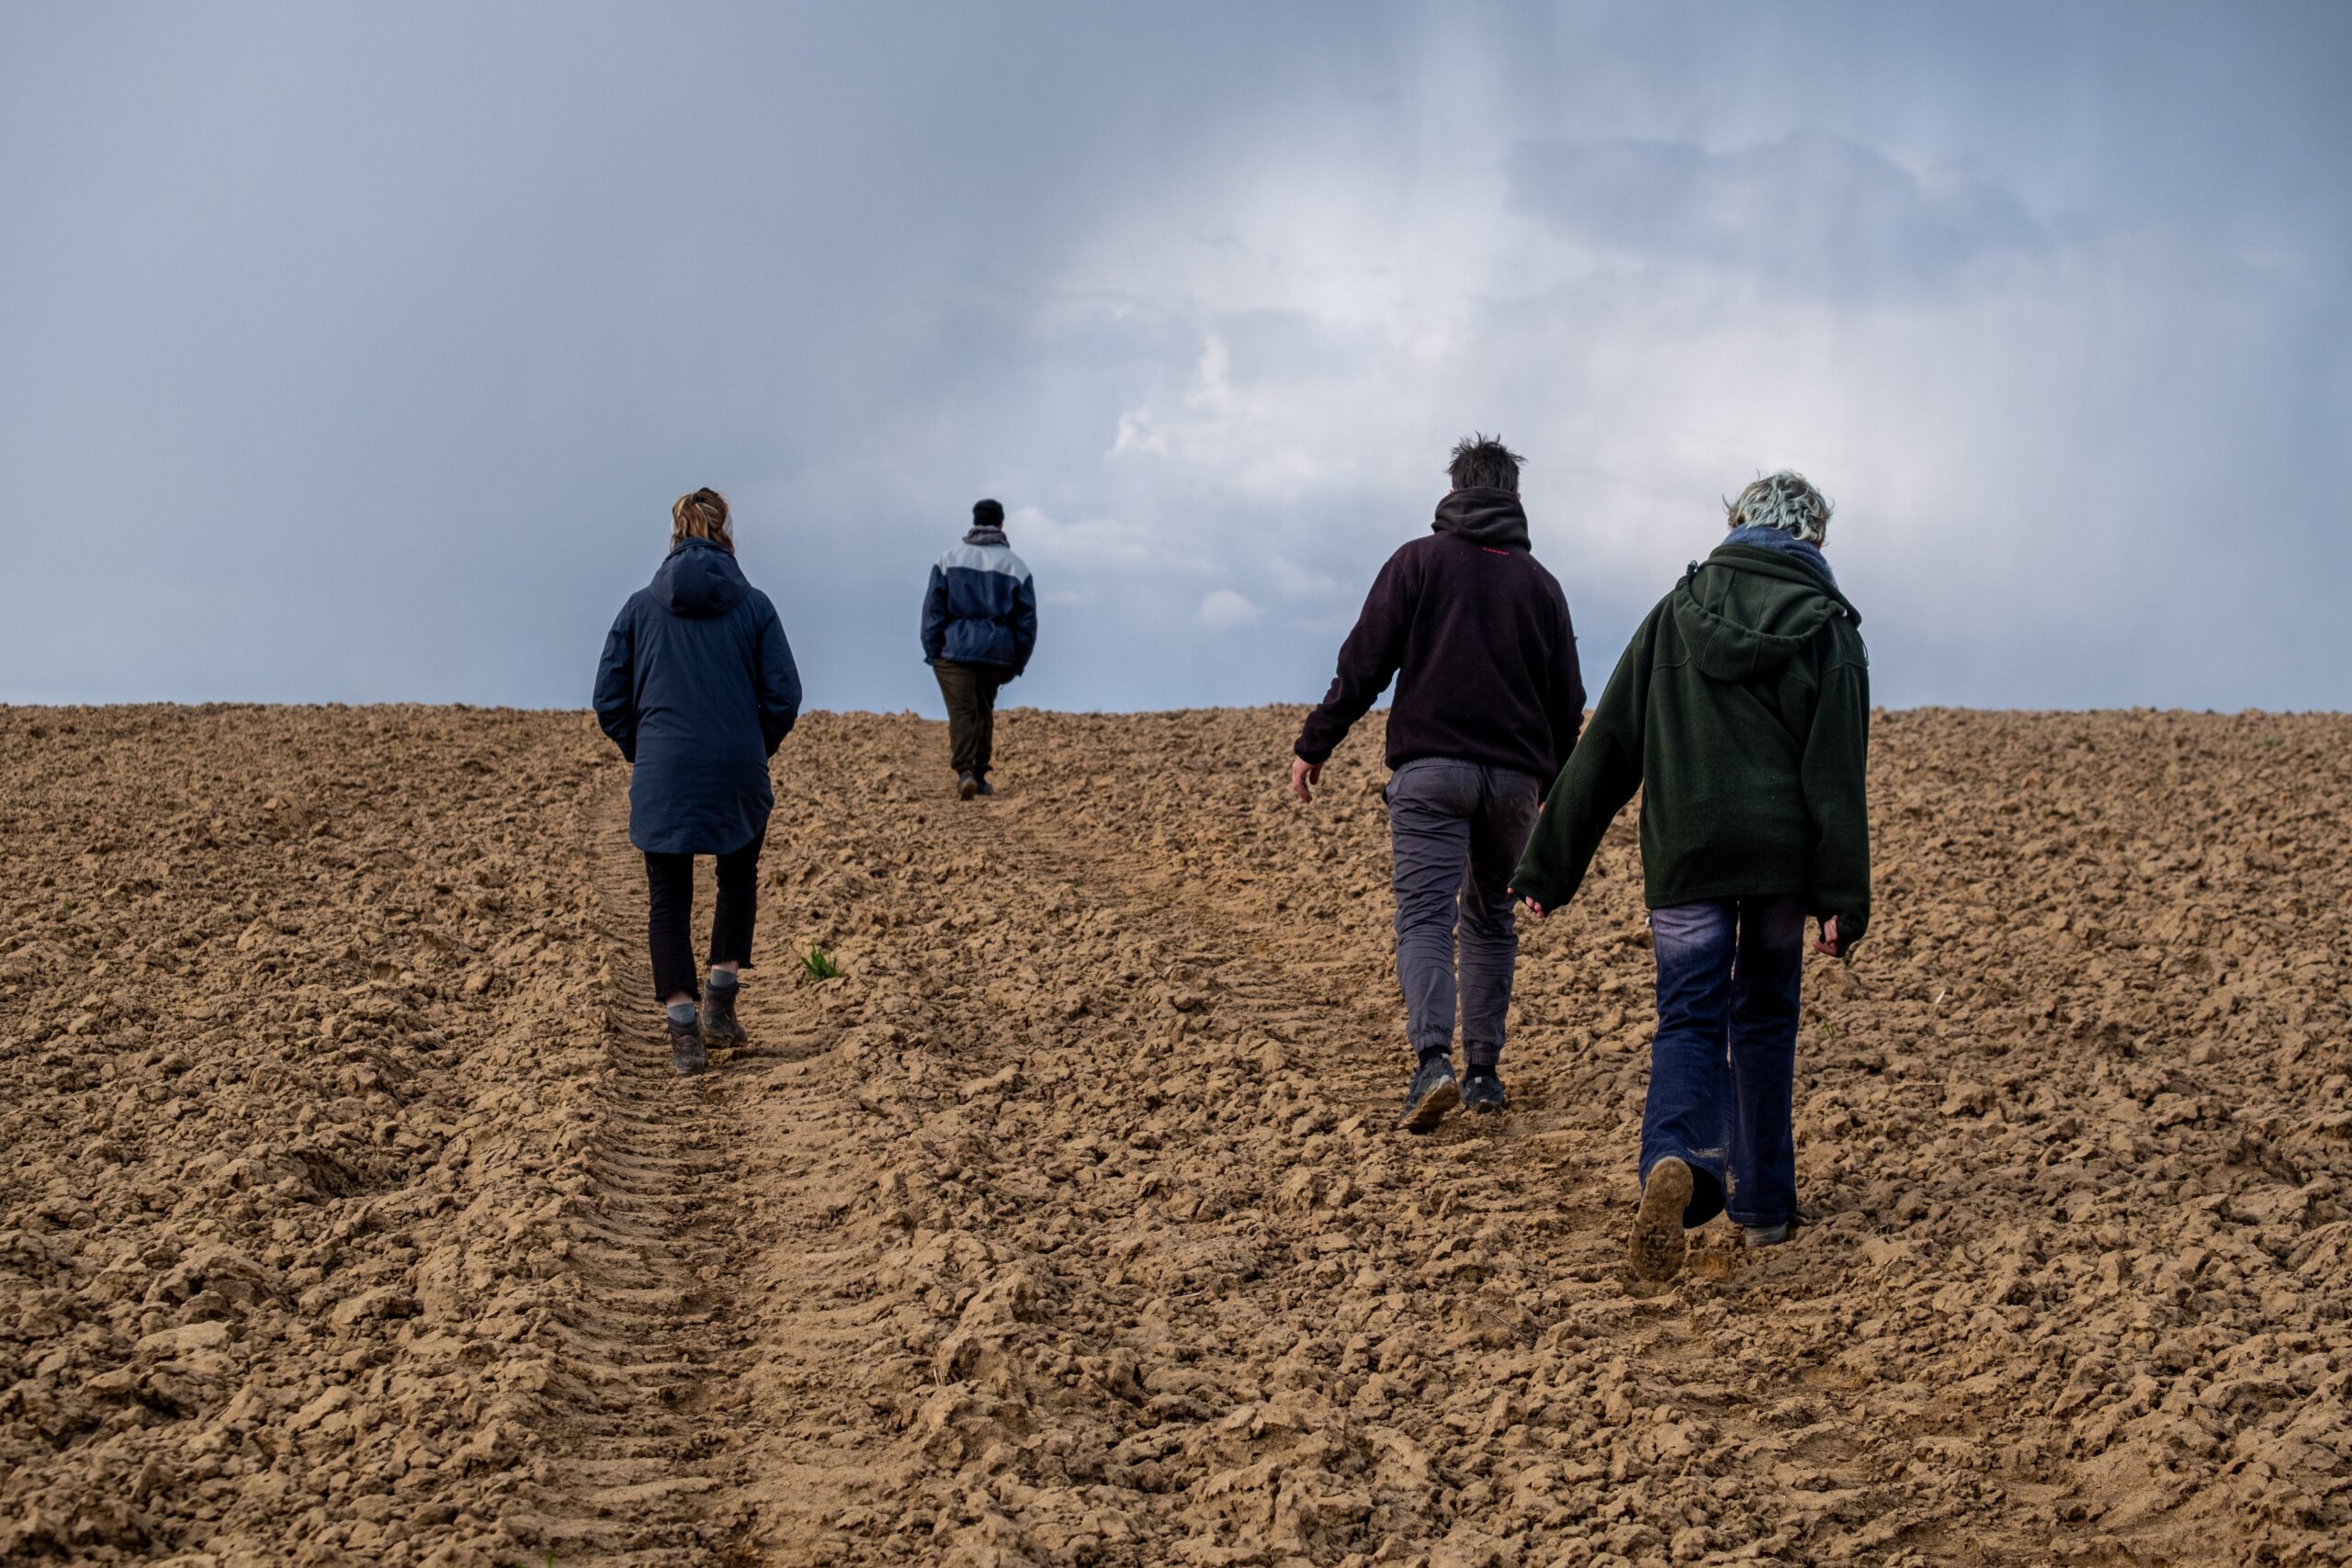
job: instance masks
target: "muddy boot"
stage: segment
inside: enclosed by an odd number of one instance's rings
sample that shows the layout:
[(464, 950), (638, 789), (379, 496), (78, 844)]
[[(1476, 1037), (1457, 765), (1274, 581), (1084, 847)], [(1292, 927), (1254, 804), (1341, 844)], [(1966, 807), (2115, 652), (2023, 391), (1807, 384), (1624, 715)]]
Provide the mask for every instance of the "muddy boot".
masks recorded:
[(1682, 1268), (1687, 1247), (1682, 1218), (1693, 1193), (1693, 1177), (1689, 1166), (1679, 1157), (1665, 1156), (1653, 1165), (1644, 1187), (1631, 1244), (1631, 1266), (1637, 1278), (1656, 1281), (1669, 1280)]
[(667, 1024), (674, 1072), (680, 1077), (694, 1076), (707, 1070), (708, 1058), (694, 1006), (682, 1003), (667, 1011)]
[(992, 797), (996, 793), (990, 782), (983, 775), (976, 775), (976, 795), (981, 798)]
[(1473, 1066), (1461, 1083), (1461, 1102), (1464, 1110), (1474, 1114), (1497, 1114), (1508, 1108), (1507, 1093), (1495, 1067)]
[(708, 987), (701, 1021), (703, 1039), (709, 1043), (738, 1045), (746, 1042), (747, 1034), (737, 1015), (736, 1006), (741, 986), (720, 986), (715, 971), (712, 984)]
[(979, 783), (976, 776), (968, 773), (961, 773), (958, 776), (957, 795), (959, 799), (966, 801), (972, 800), (978, 794)]
[(1759, 1248), (1782, 1245), (1792, 1239), (1796, 1228), (1794, 1223), (1784, 1223), (1775, 1225), (1749, 1225), (1741, 1227), (1744, 1243), (1747, 1247)]
[(1448, 1054), (1433, 1052), (1421, 1059), (1413, 1077), (1397, 1125), (1401, 1129), (1419, 1134), (1434, 1130), (1446, 1112), (1460, 1103), (1460, 1090)]

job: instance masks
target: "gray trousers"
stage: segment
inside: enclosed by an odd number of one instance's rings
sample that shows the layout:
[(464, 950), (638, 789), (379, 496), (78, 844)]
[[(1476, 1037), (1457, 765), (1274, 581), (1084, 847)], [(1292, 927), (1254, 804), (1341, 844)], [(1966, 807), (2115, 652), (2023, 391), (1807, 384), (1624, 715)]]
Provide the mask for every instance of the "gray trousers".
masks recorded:
[(1534, 826), (1544, 785), (1535, 775), (1462, 760), (1422, 757), (1397, 767), (1385, 791), (1391, 822), (1397, 969), (1407, 1008), (1408, 1040), (1417, 1054), (1452, 1050), (1458, 998), (1464, 1055), (1470, 1067), (1494, 1066), (1502, 1051), (1515, 965), (1518, 937), (1509, 884)]

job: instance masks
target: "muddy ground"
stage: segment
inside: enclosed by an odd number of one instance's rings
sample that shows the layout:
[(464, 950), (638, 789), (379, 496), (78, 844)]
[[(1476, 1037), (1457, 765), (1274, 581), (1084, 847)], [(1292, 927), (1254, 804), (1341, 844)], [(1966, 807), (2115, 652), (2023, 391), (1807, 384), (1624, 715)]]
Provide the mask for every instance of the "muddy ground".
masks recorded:
[[(1635, 1284), (1623, 1267), (1648, 1023), (1649, 961), (1629, 826), (1578, 905), (1526, 932), (1503, 1119), (1412, 1140), (1386, 1129), (1402, 1081), (1376, 731), (1349, 741), (1312, 808), (1281, 792), (1295, 710), (1002, 717), (1001, 798), (949, 799), (941, 728), (903, 717), (815, 716), (781, 752), (747, 1046), (694, 1082), (672, 1078), (647, 993), (642, 871), (626, 841), (625, 771), (584, 716), (424, 709), (0, 709), (0, 1561), (367, 1563), (1418, 1563), (2341, 1562), (2352, 1557), (2351, 719), (1892, 713), (1874, 734), (1880, 914), (1852, 966), (1811, 965), (1797, 1095), (1802, 1194), (1818, 1220), (1787, 1248), (1747, 1253), (1716, 1223), (1672, 1285)], [(794, 953), (821, 942), (844, 975), (797, 980)]]

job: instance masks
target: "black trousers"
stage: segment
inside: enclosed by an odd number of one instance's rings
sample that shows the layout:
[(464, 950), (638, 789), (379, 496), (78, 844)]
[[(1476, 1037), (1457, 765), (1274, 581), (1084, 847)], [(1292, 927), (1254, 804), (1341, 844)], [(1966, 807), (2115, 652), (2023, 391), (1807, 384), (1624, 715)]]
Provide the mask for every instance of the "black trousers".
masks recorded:
[(932, 666), (948, 711), (953, 765), (957, 773), (986, 778), (992, 761), (993, 707), (1006, 671), (995, 666), (957, 663), (943, 660)]
[[(657, 1000), (683, 992), (700, 999), (699, 977), (689, 931), (694, 897), (694, 856), (683, 853), (658, 853), (645, 852), (649, 891), (649, 937)], [(717, 893), (708, 958), (712, 964), (732, 961), (748, 967), (751, 964), (757, 900), (757, 867), (763, 842), (763, 833), (738, 851), (716, 857)]]

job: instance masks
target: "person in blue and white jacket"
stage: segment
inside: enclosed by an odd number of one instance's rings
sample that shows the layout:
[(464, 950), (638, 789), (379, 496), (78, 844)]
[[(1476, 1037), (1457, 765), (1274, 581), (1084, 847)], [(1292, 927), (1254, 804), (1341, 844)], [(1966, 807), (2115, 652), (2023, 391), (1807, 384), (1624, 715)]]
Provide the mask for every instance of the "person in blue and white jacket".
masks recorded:
[(1002, 505), (986, 498), (973, 505), (974, 523), (959, 546), (945, 552), (932, 569), (922, 613), (922, 643), (925, 660), (933, 668), (948, 711), (953, 763), (960, 799), (991, 795), (993, 708), (1000, 687), (1023, 673), (1034, 649), (1037, 626), (1036, 594), (1028, 567), (1007, 545)]

